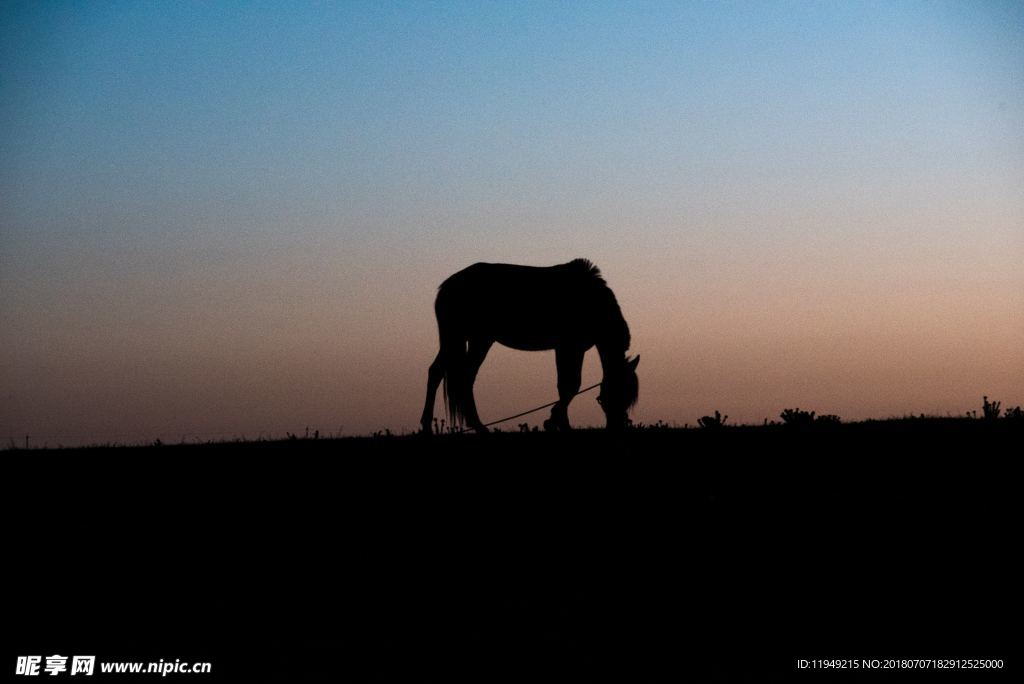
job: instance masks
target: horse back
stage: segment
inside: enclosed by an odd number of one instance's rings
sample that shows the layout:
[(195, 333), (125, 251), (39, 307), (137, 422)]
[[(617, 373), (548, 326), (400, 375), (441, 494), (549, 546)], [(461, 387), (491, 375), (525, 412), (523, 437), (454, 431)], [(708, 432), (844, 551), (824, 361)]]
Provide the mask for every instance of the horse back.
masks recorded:
[(502, 305), (507, 306), (528, 301), (533, 305), (543, 300), (556, 301), (566, 299), (582, 304), (587, 295), (607, 287), (598, 270), (585, 260), (579, 259), (568, 263), (547, 267), (541, 267), (499, 263), (476, 263), (450, 276), (439, 288), (438, 300), (453, 299), (464, 305)]
[(440, 287), (435, 305), (439, 322), (448, 321), (469, 335), (478, 334), (515, 348), (530, 349), (550, 348), (570, 337), (589, 347), (609, 321), (622, 321), (615, 298), (598, 271), (588, 260), (578, 259), (568, 263), (547, 267), (494, 263), (476, 263), (450, 276)]

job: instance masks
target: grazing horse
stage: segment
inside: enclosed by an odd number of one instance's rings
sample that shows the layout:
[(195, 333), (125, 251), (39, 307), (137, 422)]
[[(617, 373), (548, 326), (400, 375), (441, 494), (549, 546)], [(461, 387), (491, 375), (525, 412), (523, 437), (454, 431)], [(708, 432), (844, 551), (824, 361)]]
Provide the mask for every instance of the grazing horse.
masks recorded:
[(476, 263), (451, 276), (441, 284), (434, 304), (441, 348), (429, 369), (426, 400), (421, 420), (423, 432), (430, 433), (437, 387), (444, 380), (444, 398), (452, 425), (466, 424), (480, 433), (488, 431), (479, 418), (473, 394), (473, 385), (482, 362), (494, 342), (523, 351), (555, 350), (559, 399), (544, 427), (550, 430), (569, 430), (567, 407), (580, 388), (584, 353), (593, 346), (597, 347), (603, 371), (599, 401), (604, 411), (609, 430), (626, 426), (628, 410), (635, 404), (639, 393), (636, 369), (640, 357), (626, 358), (631, 336), (615, 297), (595, 265), (583, 258), (548, 268), (506, 264)]

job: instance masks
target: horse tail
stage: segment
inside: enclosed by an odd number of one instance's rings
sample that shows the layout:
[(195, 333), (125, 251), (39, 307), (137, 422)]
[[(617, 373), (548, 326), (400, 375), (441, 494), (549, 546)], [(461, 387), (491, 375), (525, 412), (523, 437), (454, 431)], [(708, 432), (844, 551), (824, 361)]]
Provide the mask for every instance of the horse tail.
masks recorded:
[(440, 354), (443, 361), (444, 371), (442, 389), (442, 394), (449, 423), (452, 427), (461, 427), (468, 413), (470, 390), (468, 383), (468, 359), (467, 342), (450, 321), (442, 288), (435, 305), (440, 339)]
[(443, 342), (441, 352), (445, 360), (443, 382), (442, 386), (444, 402), (450, 425), (454, 427), (462, 426), (468, 413), (468, 403), (467, 354), (464, 340), (454, 340), (447, 344)]

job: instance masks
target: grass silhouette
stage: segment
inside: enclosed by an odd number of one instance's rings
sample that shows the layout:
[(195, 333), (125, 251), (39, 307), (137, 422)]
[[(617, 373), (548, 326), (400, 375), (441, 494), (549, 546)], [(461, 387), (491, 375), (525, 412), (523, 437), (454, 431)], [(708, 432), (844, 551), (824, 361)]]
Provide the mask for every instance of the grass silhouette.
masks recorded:
[[(1007, 445), (1022, 443), (1024, 422), (1018, 419), (914, 418), (858, 422), (724, 426), (715, 429), (641, 425), (611, 437), (603, 428), (556, 432), (510, 430), (485, 434), (393, 435), (334, 438), (293, 434), (284, 440), (82, 449), (10, 451), (5, 455), (9, 507), (20, 514), (8, 542), (21, 551), (9, 567), (12, 592), (6, 614), (20, 626), (8, 646), (24, 655), (45, 641), (77, 654), (112, 648), (128, 660), (149, 653), (211, 662), (225, 679), (451, 680), (610, 679), (786, 681), (797, 677), (794, 662), (847, 650), (869, 659), (930, 649), (940, 657), (1009, 657), (1014, 646), (1002, 616), (1018, 609), (1015, 588), (1016, 457)], [(104, 610), (67, 611), (69, 596)]]

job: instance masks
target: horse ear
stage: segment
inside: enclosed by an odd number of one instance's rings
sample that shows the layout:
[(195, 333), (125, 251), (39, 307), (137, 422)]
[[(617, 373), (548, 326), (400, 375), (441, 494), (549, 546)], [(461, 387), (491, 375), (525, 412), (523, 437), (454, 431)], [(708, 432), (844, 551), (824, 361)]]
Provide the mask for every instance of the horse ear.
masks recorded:
[(630, 361), (628, 361), (628, 366), (631, 370), (635, 371), (638, 365), (640, 356), (638, 355)]

